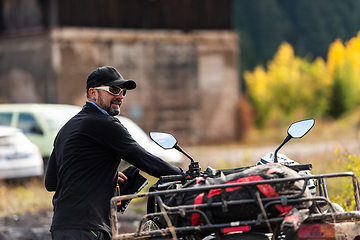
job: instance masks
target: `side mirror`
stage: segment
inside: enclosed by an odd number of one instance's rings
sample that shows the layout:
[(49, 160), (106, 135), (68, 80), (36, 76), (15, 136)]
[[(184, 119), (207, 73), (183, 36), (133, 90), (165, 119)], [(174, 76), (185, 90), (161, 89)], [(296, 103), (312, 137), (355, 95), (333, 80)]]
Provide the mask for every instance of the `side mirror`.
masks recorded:
[(171, 149), (175, 147), (177, 143), (177, 142), (176, 138), (172, 135), (168, 133), (154, 132), (150, 132), (150, 136), (152, 140), (160, 146), (165, 149)]
[(293, 123), (294, 124), (291, 124), (287, 131), (289, 135), (293, 138), (301, 138), (309, 132), (314, 125), (315, 121), (314, 119), (307, 119), (309, 120), (305, 120)]
[(189, 155), (184, 151), (181, 148), (177, 143), (178, 143), (176, 138), (172, 135), (168, 133), (156, 132), (150, 132), (150, 138), (161, 147), (165, 149), (171, 149), (173, 148), (179, 151), (189, 158), (193, 164), (198, 164), (197, 162), (195, 163), (191, 156)]
[(289, 126), (287, 133), (288, 133), (287, 137), (286, 137), (281, 145), (275, 150), (274, 155), (274, 162), (278, 162), (277, 155), (277, 153), (283, 145), (293, 138), (301, 138), (309, 132), (314, 125), (315, 123), (315, 119), (306, 119), (308, 120), (304, 120), (293, 123)]

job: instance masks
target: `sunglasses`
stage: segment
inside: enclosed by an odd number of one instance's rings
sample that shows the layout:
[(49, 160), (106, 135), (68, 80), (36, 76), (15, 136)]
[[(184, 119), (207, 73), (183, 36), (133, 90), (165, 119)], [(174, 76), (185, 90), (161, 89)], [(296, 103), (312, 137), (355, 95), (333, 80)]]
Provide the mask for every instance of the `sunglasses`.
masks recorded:
[(99, 89), (104, 90), (108, 92), (113, 95), (120, 95), (122, 92), (122, 96), (125, 97), (127, 92), (127, 89), (126, 88), (122, 88), (115, 86), (104, 86), (100, 87), (96, 87), (93, 89)]

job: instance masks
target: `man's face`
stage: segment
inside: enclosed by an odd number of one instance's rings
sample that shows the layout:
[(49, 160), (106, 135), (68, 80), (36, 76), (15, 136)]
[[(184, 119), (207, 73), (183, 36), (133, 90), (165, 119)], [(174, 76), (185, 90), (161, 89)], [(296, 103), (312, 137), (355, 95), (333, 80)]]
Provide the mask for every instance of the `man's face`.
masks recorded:
[[(114, 95), (106, 91), (102, 90), (97, 90), (98, 92), (98, 96), (95, 102), (96, 102), (98, 106), (105, 110), (109, 115), (114, 116), (119, 115), (120, 113), (120, 107), (122, 103), (124, 97), (123, 97), (122, 93), (119, 95)], [(123, 88), (124, 87), (123, 85), (119, 86), (119, 87)]]

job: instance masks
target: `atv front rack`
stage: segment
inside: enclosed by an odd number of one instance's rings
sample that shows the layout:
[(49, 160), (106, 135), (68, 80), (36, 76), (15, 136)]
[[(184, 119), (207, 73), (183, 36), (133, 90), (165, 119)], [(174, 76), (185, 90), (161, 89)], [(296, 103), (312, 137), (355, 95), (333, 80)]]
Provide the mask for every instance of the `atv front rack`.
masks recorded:
[[(281, 223), (285, 217), (268, 218), (266, 210), (271, 206), (277, 204), (281, 204), (285, 206), (289, 203), (312, 201), (314, 206), (318, 203), (322, 203), (322, 205), (327, 205), (330, 210), (330, 213), (313, 213), (306, 219), (305, 223), (318, 222), (340, 222), (353, 220), (360, 221), (359, 184), (356, 175), (352, 172), (345, 172), (338, 173), (301, 176), (303, 177), (272, 179), (259, 181), (217, 185), (157, 191), (153, 192), (113, 197), (111, 200), (111, 223), (113, 239), (139, 239), (172, 237), (175, 239), (180, 234), (190, 234), (218, 230), (226, 233), (225, 229), (242, 228), (246, 229), (253, 226), (268, 226), (273, 223)], [(209, 208), (209, 204), (183, 205), (172, 207), (166, 205), (160, 197), (169, 194), (191, 192), (205, 192), (213, 189), (251, 186), (263, 184), (271, 184), (285, 182), (298, 181), (304, 180), (303, 188), (298, 194), (275, 197), (261, 198), (262, 206), (262, 212), (256, 219), (218, 224), (211, 223), (208, 217), (200, 208)], [(326, 189), (319, 189), (319, 196), (309, 197), (301, 197), (305, 190), (310, 179), (316, 179), (320, 182), (328, 178), (335, 178), (338, 177), (351, 177), (352, 181), (355, 204), (353, 211), (341, 212), (337, 212), (328, 198)], [(161, 211), (156, 213), (145, 214), (139, 223), (136, 232), (120, 234), (118, 227), (117, 203), (120, 201), (146, 197), (154, 197)], [(169, 216), (174, 215), (184, 216), (193, 213), (199, 213), (205, 223), (201, 225), (195, 226), (174, 227)], [(156, 230), (142, 231), (142, 227), (147, 221), (158, 217), (164, 217), (167, 224), (167, 228)], [(211, 207), (217, 207), (227, 205), (237, 205), (250, 203), (254, 203), (256, 199), (243, 199), (211, 203)]]

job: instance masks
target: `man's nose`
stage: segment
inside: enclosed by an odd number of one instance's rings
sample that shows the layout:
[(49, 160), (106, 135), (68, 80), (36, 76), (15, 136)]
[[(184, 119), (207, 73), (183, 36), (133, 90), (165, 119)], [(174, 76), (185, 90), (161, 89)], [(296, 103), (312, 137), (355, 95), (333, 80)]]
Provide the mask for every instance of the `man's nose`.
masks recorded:
[(120, 93), (120, 94), (116, 96), (116, 98), (123, 99), (124, 97), (122, 93)]

